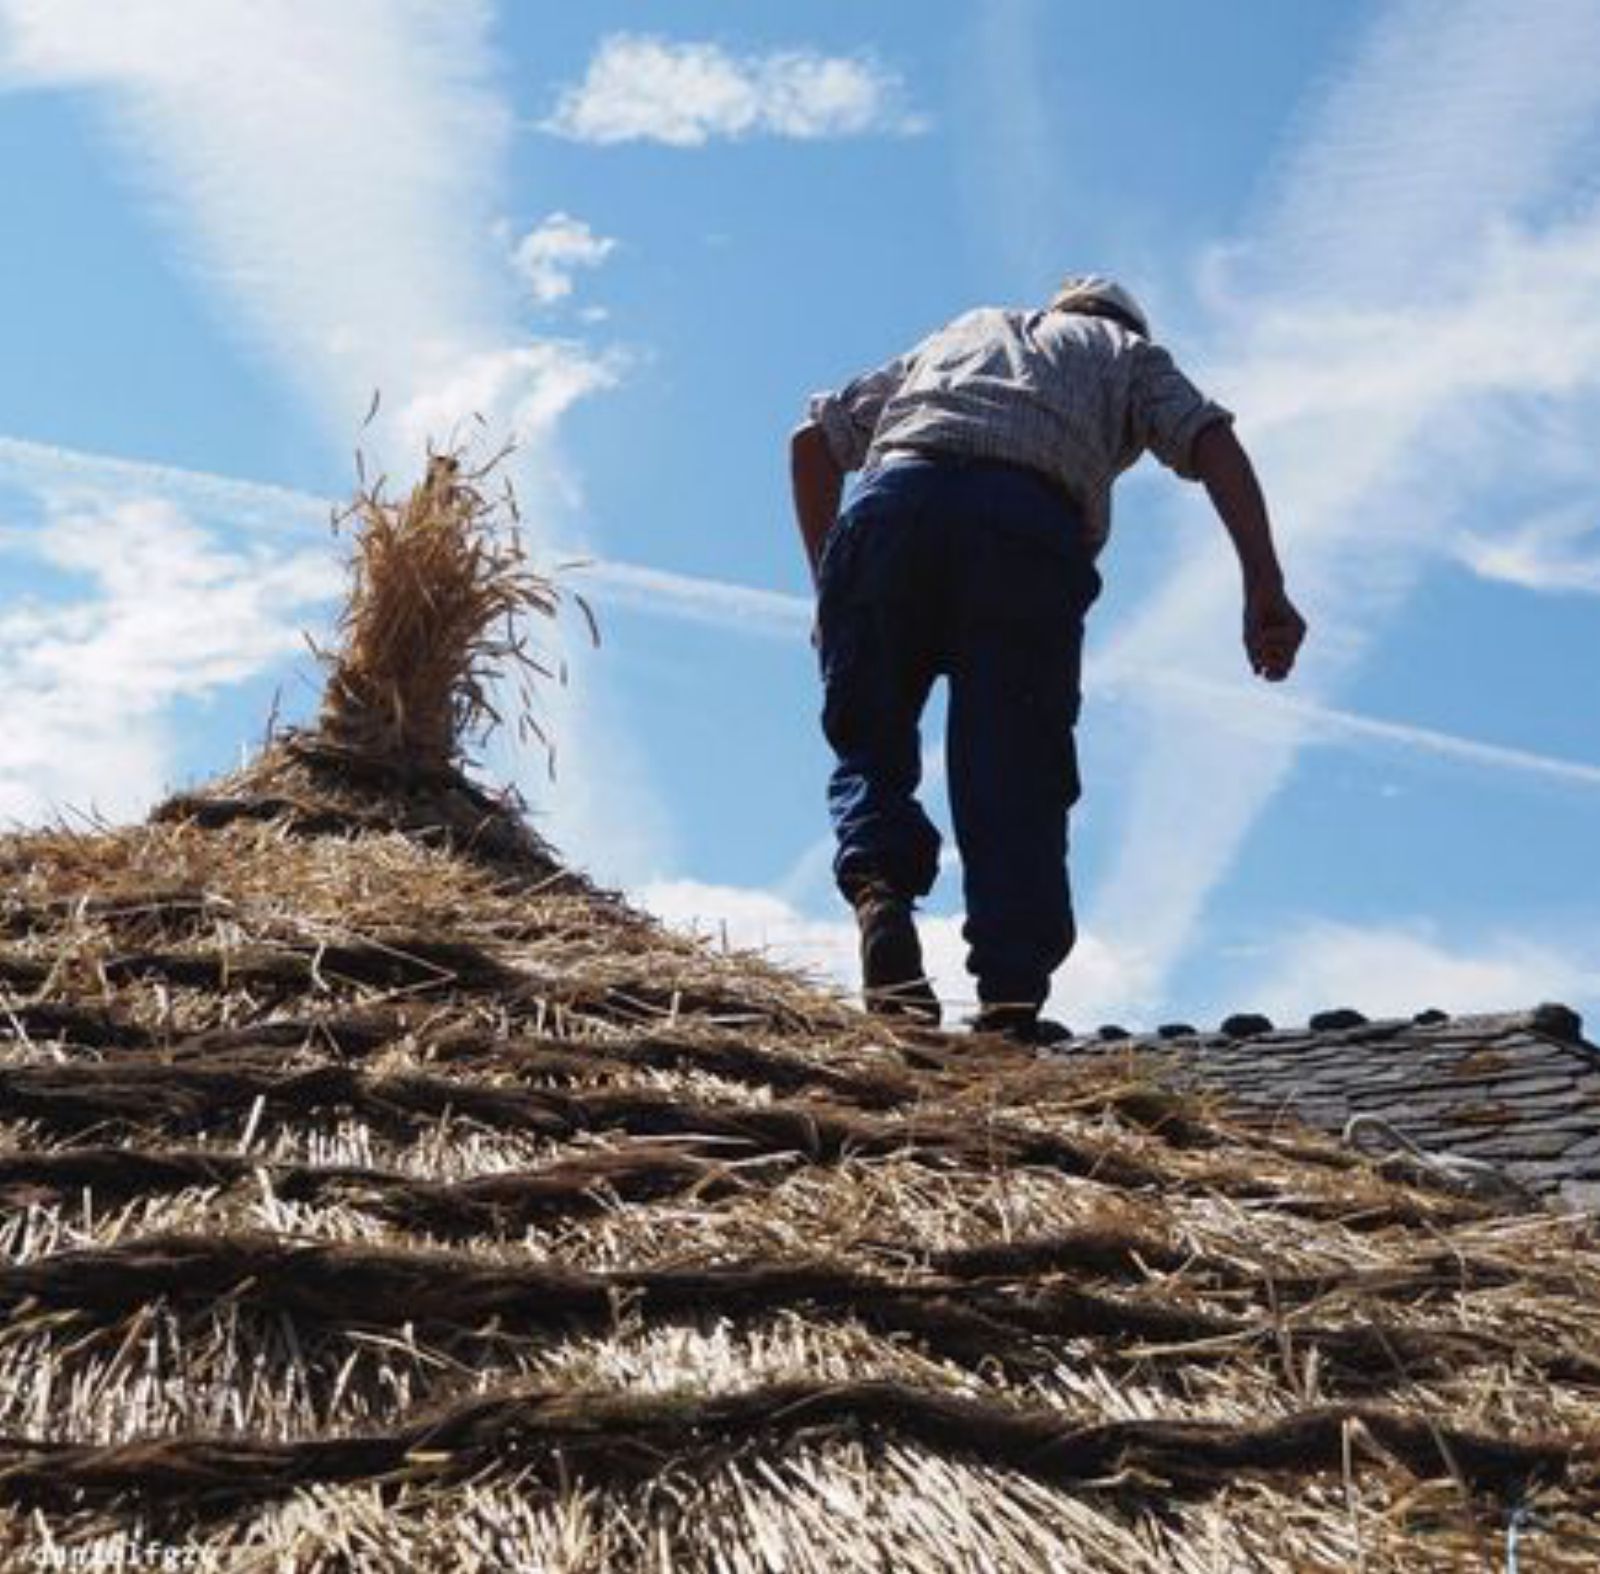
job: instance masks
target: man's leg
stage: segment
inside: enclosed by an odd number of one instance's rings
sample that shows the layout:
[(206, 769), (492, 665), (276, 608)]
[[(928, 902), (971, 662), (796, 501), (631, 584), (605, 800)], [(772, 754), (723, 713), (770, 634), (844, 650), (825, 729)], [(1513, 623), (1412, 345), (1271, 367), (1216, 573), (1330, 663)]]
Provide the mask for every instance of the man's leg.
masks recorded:
[(825, 691), (823, 727), (838, 760), (829, 785), (829, 804), (838, 842), (834, 868), (839, 887), (861, 917), (864, 987), (871, 1007), (935, 1018), (938, 1006), (926, 981), (912, 917), (912, 902), (929, 891), (938, 871), (939, 835), (914, 796), (920, 779), (919, 721), (936, 668), (931, 554), (918, 511), (918, 479), (889, 472), (862, 490), (830, 538), (820, 577), (819, 644)]
[(952, 813), (964, 867), (969, 961), (987, 1021), (1027, 1028), (1048, 994), (1051, 974), (1071, 950), (1075, 932), (1066, 865), (1068, 812), (1080, 790), (1073, 730), (1078, 717), (1083, 618), (1099, 589), (1099, 578), (1077, 539), (1077, 524), (1059, 498), (1027, 477), (986, 475), (981, 502), (962, 523), (957, 578), (962, 588), (951, 674), (948, 750)]

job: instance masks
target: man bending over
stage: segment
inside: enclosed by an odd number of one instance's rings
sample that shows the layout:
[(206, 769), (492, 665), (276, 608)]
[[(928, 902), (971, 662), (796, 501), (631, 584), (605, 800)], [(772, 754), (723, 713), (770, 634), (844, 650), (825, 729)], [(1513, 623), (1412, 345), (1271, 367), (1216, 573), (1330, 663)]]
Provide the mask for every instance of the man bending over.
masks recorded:
[[(1038, 1013), (1076, 937), (1066, 867), (1068, 811), (1080, 792), (1075, 746), (1084, 619), (1102, 584), (1094, 562), (1109, 533), (1111, 483), (1147, 450), (1180, 476), (1202, 482), (1237, 552), (1243, 576), (1245, 649), (1253, 672), (1273, 682), (1289, 675), (1306, 627), (1286, 593), (1263, 497), (1227, 410), (1205, 398), (1150, 338), (1147, 317), (1129, 292), (1106, 278), (1069, 277), (1045, 310), (975, 309), (883, 367), (813, 401), (790, 446), (795, 509), (817, 587), (825, 733), (837, 757), (828, 796), (838, 843), (834, 876), (860, 920), (864, 997), (870, 1010), (937, 1022), (941, 1009), (925, 973), (912, 910), (937, 876), (939, 835), (915, 798), (920, 776), (919, 720), (934, 678), (948, 678), (948, 791), (964, 875), (968, 960), (981, 1006), (973, 1027), (1040, 1044), (1062, 1033)], [(847, 509), (839, 513), (844, 474), (864, 470)]]

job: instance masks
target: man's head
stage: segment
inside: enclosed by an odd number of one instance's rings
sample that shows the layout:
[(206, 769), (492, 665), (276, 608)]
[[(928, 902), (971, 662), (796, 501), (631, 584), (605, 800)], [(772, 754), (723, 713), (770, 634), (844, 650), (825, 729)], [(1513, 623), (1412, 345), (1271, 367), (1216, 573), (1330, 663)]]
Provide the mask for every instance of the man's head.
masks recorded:
[(1081, 313), (1109, 318), (1145, 338), (1150, 338), (1149, 320), (1142, 307), (1131, 293), (1111, 279), (1096, 275), (1069, 275), (1062, 281), (1050, 303), (1050, 309)]

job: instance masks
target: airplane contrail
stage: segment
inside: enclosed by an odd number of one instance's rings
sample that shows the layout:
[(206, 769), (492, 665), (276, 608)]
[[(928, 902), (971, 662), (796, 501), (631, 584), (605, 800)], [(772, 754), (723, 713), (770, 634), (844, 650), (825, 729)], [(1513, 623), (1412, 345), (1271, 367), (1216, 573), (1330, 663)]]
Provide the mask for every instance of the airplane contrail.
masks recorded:
[[(1291, 722), (1310, 725), (1314, 741), (1370, 742), (1395, 746), (1468, 764), (1600, 789), (1600, 765), (1487, 742), (1413, 724), (1370, 717), (1266, 691), (1143, 667), (1119, 669), (1115, 682), (1139, 692), (1170, 694), (1243, 731)], [(48, 494), (82, 490), (159, 496), (217, 511), (258, 528), (269, 525), (325, 526), (335, 507), (332, 500), (280, 486), (176, 467), (110, 457), (0, 436), (0, 481), (9, 480)], [(801, 640), (809, 633), (814, 609), (809, 597), (552, 549), (551, 561), (570, 560), (576, 583), (598, 593), (593, 599), (645, 615), (685, 620), (746, 636)]]

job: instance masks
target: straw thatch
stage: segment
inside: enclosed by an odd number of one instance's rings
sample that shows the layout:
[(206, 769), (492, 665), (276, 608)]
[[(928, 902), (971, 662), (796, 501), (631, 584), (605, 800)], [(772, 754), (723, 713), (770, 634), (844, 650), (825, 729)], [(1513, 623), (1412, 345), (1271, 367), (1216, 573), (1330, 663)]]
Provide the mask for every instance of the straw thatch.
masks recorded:
[(0, 1305), (0, 1566), (136, 1566), (155, 1547), (225, 1570), (1114, 1571), (1592, 1569), (1600, 1558), (1600, 1252), (1588, 1223), (1396, 1181), (1326, 1137), (1241, 1121), (1133, 1055), (1047, 1065), (996, 1042), (886, 1026), (758, 959), (672, 935), (559, 867), (508, 808), (443, 765), (325, 731), (279, 742), (249, 772), (171, 802), (147, 824), (89, 834), (47, 829), (0, 841)]
[(329, 670), (319, 731), (329, 740), (363, 756), (439, 772), (457, 763), (463, 746), (502, 722), (490, 692), (496, 680), (512, 680), (519, 698), (518, 727), (539, 734), (528, 680), (550, 672), (527, 645), (527, 616), (554, 617), (561, 597), (554, 583), (530, 569), (517, 532), (515, 500), (509, 488), (488, 492), (504, 454), (470, 469), (462, 452), (430, 454), (423, 481), (401, 502), (385, 497), (382, 486), (363, 487), (340, 522), (354, 525), (351, 590), (340, 622), (338, 648), (322, 657)]

